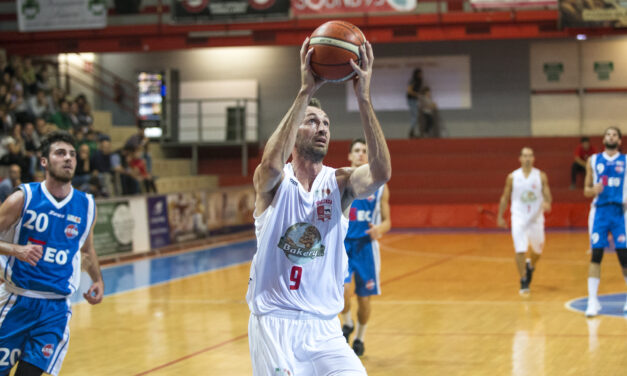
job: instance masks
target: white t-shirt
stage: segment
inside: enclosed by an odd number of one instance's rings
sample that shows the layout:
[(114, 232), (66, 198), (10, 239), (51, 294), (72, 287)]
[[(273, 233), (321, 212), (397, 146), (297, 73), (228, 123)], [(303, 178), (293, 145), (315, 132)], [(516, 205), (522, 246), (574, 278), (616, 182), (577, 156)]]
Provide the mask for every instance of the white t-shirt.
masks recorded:
[(347, 274), (347, 257), (344, 246), (344, 240), (348, 226), (348, 220), (343, 214), (341, 208), (341, 197), (335, 175), (335, 169), (324, 166), (314, 181), (309, 192), (304, 189), (295, 176), (291, 164), (286, 164), (284, 168), (284, 177), (277, 190), (270, 206), (262, 213), (255, 212), (255, 223), (257, 239), (257, 251), (252, 261), (247, 298), (248, 305), (253, 314), (262, 315), (278, 311), (301, 311), (311, 314), (326, 317), (336, 316), (342, 309), (344, 304), (343, 296), (344, 279)]
[(528, 176), (525, 178), (522, 167), (512, 172), (513, 182), (511, 198), (511, 216), (512, 222), (517, 221), (521, 221), (526, 223), (537, 220), (544, 221), (544, 216), (542, 210), (543, 197), (542, 190), (542, 184), (540, 170), (533, 168)]

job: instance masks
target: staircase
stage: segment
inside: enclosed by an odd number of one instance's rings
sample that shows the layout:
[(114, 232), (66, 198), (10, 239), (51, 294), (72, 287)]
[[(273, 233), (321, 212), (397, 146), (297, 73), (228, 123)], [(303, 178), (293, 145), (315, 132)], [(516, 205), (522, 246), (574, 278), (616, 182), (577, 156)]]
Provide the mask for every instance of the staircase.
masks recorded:
[[(218, 185), (218, 179), (217, 175), (192, 175), (192, 167), (190, 159), (182, 158), (168, 158), (165, 149), (164, 151), (158, 143), (150, 143), (149, 147), (149, 151), (152, 157), (152, 174), (158, 178), (155, 181), (158, 193), (168, 193), (195, 190), (215, 189)], [(113, 151), (122, 148), (127, 139), (136, 132), (136, 126), (113, 126), (110, 112), (100, 111), (94, 111), (94, 125), (96, 129), (107, 134), (111, 137)]]

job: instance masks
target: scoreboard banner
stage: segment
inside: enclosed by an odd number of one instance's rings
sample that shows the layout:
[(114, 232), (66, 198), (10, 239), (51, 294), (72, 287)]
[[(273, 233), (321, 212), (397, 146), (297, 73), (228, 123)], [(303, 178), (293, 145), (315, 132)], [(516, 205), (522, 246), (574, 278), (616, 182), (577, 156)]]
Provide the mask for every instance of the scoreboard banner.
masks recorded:
[(513, 8), (518, 9), (523, 8), (549, 8), (556, 9), (558, 5), (558, 0), (470, 0), (471, 6), (474, 8), (484, 9), (507, 8)]
[(194, 22), (213, 21), (236, 20), (240, 19), (245, 20), (253, 20), (273, 17), (282, 18), (287, 18), (289, 15), (289, 9), (290, 5), (289, 0), (173, 0), (172, 13), (172, 18), (177, 22)]
[(360, 13), (387, 12), (413, 12), (416, 8), (417, 0), (352, 0), (348, 1), (344, 0), (292, 0), (292, 14), (296, 16), (303, 15), (321, 14)]
[(84, 29), (90, 29), (105, 28), (107, 25), (107, 0), (19, 0), (16, 2), (19, 31), (26, 32)]
[(615, 0), (598, 2), (590, 1), (579, 2), (575, 0), (559, 0), (561, 26), (566, 27), (575, 27), (579, 28), (586, 27), (614, 27), (618, 28), (627, 27), (627, 1), (623, 1)]

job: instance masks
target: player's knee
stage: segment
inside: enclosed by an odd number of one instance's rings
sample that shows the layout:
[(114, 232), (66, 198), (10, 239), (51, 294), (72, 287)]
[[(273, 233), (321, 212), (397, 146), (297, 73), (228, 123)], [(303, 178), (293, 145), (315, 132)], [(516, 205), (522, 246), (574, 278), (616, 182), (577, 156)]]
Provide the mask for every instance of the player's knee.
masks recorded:
[(594, 263), (600, 264), (602, 260), (603, 256), (603, 252), (604, 252), (603, 248), (593, 248), (592, 251), (591, 262)]
[(619, 259), (620, 265), (621, 265), (623, 269), (627, 268), (627, 249), (625, 248), (619, 248), (621, 249), (616, 249), (616, 252)]

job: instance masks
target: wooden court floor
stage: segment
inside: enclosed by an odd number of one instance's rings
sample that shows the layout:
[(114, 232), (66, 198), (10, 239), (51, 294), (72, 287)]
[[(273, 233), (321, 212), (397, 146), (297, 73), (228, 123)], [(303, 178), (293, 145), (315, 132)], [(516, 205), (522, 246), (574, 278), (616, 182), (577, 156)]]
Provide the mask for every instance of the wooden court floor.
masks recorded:
[[(602, 316), (591, 320), (565, 307), (566, 301), (586, 295), (587, 255), (587, 234), (583, 232), (548, 232), (545, 252), (536, 271), (529, 296), (520, 296), (510, 235), (506, 233), (391, 233), (381, 241), (382, 268), (381, 277), (383, 294), (373, 299), (373, 313), (365, 339), (366, 351), (362, 359), (369, 375), (535, 375), (627, 375), (627, 320), (622, 317)], [(72, 337), (61, 375), (252, 375), (247, 336), (248, 309), (245, 303), (249, 263), (178, 280), (169, 283), (107, 297), (101, 305), (94, 307), (83, 304), (75, 305), (71, 329)], [(607, 254), (603, 262), (600, 294), (625, 292), (626, 288), (615, 254)]]

